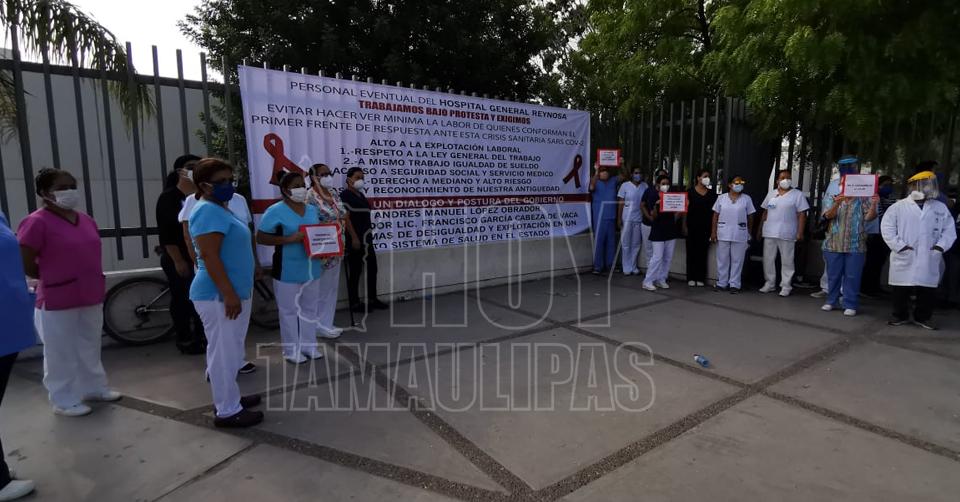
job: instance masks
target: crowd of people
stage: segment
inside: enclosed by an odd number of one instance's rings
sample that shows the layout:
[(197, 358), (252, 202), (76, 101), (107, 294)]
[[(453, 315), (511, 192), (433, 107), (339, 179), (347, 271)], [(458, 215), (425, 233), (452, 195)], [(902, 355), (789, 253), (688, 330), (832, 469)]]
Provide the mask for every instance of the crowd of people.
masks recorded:
[[(706, 287), (710, 244), (715, 244), (716, 270), (715, 292), (741, 293), (744, 264), (750, 244), (762, 240), (763, 283), (758, 292), (790, 296), (793, 291), (798, 248), (815, 226), (822, 234), (823, 273), (820, 290), (810, 295), (825, 300), (822, 311), (842, 310), (845, 316), (857, 316), (860, 295), (875, 297), (885, 293), (881, 286), (882, 271), (889, 257), (889, 280), (894, 306), (890, 324), (897, 326), (911, 321), (910, 303), (913, 298), (912, 322), (926, 329), (936, 329), (931, 319), (939, 287), (949, 302), (960, 285), (957, 258), (944, 259), (956, 239), (960, 207), (940, 190), (942, 174), (937, 174), (937, 162), (921, 162), (906, 181), (903, 199), (897, 200), (891, 176), (877, 176), (876, 194), (871, 197), (843, 196), (843, 177), (860, 173), (861, 164), (857, 156), (842, 156), (824, 194), (820, 214), (810, 215), (811, 205), (802, 191), (794, 186), (791, 170), (777, 171), (774, 183), (758, 207), (745, 191), (746, 179), (733, 175), (722, 192), (713, 188), (710, 170), (698, 171), (689, 190), (674, 186), (667, 170), (655, 171), (652, 185), (647, 184), (640, 168), (632, 167), (629, 176), (622, 176), (623, 166), (606, 168), (597, 165), (589, 186), (592, 196), (595, 245), (592, 273), (600, 275), (614, 271), (619, 248), (623, 275), (639, 275), (644, 267), (643, 290), (669, 289), (667, 281), (677, 239), (686, 239), (686, 279), (689, 287)], [(665, 212), (660, 207), (664, 193), (686, 192), (686, 210)], [(808, 217), (814, 218), (815, 225), (808, 225)], [(621, 233), (617, 247), (617, 228)], [(946, 274), (947, 284), (940, 284)]]

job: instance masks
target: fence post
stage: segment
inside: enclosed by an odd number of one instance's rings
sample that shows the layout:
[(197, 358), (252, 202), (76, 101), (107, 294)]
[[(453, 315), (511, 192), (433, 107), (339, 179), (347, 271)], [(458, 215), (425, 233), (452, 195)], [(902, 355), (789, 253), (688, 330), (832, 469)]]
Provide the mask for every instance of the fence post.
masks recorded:
[(181, 119), (181, 127), (183, 146), (182, 154), (186, 154), (190, 151), (189, 142), (189, 134), (187, 116), (184, 79), (183, 72), (182, 50), (176, 49), (176, 58), (178, 77), (178, 84)]
[[(139, 110), (137, 106), (133, 106), (129, 111), (132, 115), (132, 125), (131, 129), (133, 144), (135, 174), (137, 186), (139, 226), (139, 232), (141, 237), (142, 255), (144, 259), (150, 258), (147, 229), (142, 162), (142, 153), (140, 147), (140, 135), (138, 125)], [(127, 82), (128, 90), (132, 95), (138, 91), (138, 85), (132, 62), (132, 46), (131, 42), (126, 42), (127, 63)], [(161, 177), (161, 184), (166, 180)]]
[(80, 152), (81, 164), (84, 187), (84, 193), (87, 212), (92, 218), (94, 215), (92, 197), (92, 191), (90, 179), (89, 165), (82, 96), (80, 84), (79, 71), (79, 64), (76, 45), (75, 41), (71, 38), (69, 42), (71, 67), (71, 74), (73, 83), (78, 129), (78, 136), (80, 147)]
[(209, 98), (209, 90), (207, 72), (207, 63), (206, 54), (202, 52), (200, 54), (202, 92), (204, 115), (204, 139), (206, 150), (206, 156), (211, 156), (211, 124), (213, 117), (211, 116)]
[[(59, 169), (61, 168), (54, 103), (51, 80), (47, 35), (44, 31), (40, 37), (42, 68), (48, 120), (48, 125), (50, 137), (51, 152), (53, 160), (54, 168)], [(45, 24), (49, 22), (46, 8), (44, 11), (44, 20)]]
[(162, 102), (159, 72), (158, 51), (157, 46), (153, 44), (152, 49), (153, 71), (153, 78), (156, 107), (158, 134), (160, 162), (160, 168), (161, 180), (165, 173), (165, 169), (167, 165)]
[(110, 178), (110, 188), (112, 201), (113, 217), (117, 255), (119, 260), (123, 260), (122, 231), (122, 226), (118, 192), (118, 181), (114, 151), (114, 147), (112, 129), (112, 119), (110, 107), (111, 101), (107, 80), (107, 75), (104, 67), (105, 63), (101, 55), (100, 64), (101, 68), (100, 73), (101, 92), (104, 111), (104, 128), (106, 139), (108, 159), (108, 166)]
[[(18, 27), (19, 19), (10, 19), (10, 35), (11, 50), (13, 57), (13, 73), (16, 113), (17, 127), (22, 160), (22, 166), (27, 195), (26, 199), (29, 211), (33, 212), (36, 208), (36, 203), (31, 150), (28, 129), (21, 62), (21, 55), (19, 50)], [(9, 15), (13, 14), (11, 5)]]
[(227, 57), (223, 55), (222, 60), (222, 70), (224, 78), (224, 87), (223, 100), (225, 119), (225, 124), (224, 128), (226, 139), (228, 159), (231, 165), (235, 165), (236, 161), (234, 153), (232, 134), (232, 112), (231, 74), (229, 70), (229, 65)]

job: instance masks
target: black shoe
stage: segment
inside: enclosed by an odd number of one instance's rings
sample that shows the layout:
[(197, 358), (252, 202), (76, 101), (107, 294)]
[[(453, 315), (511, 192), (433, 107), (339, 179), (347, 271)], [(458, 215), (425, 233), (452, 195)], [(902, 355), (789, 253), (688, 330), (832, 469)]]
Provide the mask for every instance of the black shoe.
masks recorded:
[(204, 344), (198, 342), (184, 345), (177, 345), (178, 349), (182, 355), (198, 355), (206, 353), (206, 348)]
[(363, 313), (367, 311), (367, 307), (364, 303), (358, 303), (351, 306), (351, 311), (359, 313)]
[(930, 320), (922, 321), (916, 321), (915, 319), (914, 324), (924, 329), (934, 331), (938, 329), (936, 325), (931, 322)]
[(264, 417), (264, 413), (257, 411), (250, 411), (243, 408), (241, 411), (229, 417), (216, 417), (214, 420), (214, 425), (219, 428), (242, 428), (254, 426), (262, 422)]
[(726, 287), (714, 286), (713, 291), (716, 292), (723, 292), (728, 291), (728, 288)]
[(256, 365), (251, 362), (245, 362), (245, 364), (238, 370), (238, 374), (247, 374), (255, 372), (257, 368)]
[(595, 269), (590, 272), (594, 275), (600, 276), (598, 275), (603, 275), (603, 272), (599, 270)]
[(367, 305), (371, 308), (379, 309), (383, 310), (389, 308), (389, 305), (379, 300), (374, 298), (368, 300)]
[(242, 396), (240, 399), (240, 403), (243, 408), (246, 409), (252, 408), (260, 405), (262, 400), (260, 395), (249, 395), (247, 396)]
[(742, 291), (738, 288), (730, 288), (729, 291), (732, 294), (738, 294)]
[(894, 319), (889, 320), (887, 324), (890, 326), (895, 326), (893, 327), (905, 325), (910, 322), (909, 319), (898, 319), (894, 318)]

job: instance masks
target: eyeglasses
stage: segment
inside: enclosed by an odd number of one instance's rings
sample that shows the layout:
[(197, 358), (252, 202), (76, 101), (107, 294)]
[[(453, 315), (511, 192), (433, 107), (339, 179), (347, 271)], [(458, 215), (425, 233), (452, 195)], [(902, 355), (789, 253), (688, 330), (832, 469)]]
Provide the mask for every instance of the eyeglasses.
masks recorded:
[(239, 183), (237, 179), (235, 178), (229, 178), (231, 179), (216, 180), (212, 180), (208, 183), (211, 185), (218, 185), (227, 184), (227, 183), (231, 184), (235, 187), (237, 187)]

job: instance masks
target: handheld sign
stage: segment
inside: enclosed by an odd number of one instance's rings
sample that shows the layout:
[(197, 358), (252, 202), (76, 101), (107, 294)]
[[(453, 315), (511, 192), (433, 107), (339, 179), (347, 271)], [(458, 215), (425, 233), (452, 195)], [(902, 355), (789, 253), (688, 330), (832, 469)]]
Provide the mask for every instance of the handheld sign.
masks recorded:
[(878, 193), (878, 176), (875, 174), (849, 174), (842, 177), (841, 182), (841, 195), (847, 197), (872, 197)]
[(660, 194), (660, 212), (683, 213), (687, 211), (687, 207), (688, 201), (686, 192), (669, 192)]
[(620, 163), (621, 149), (597, 149), (597, 162), (600, 167), (619, 167)]
[(344, 246), (339, 225), (335, 223), (330, 223), (326, 224), (306, 225), (300, 226), (300, 231), (304, 233), (304, 244), (307, 255), (311, 258), (321, 258), (339, 256), (344, 255)]

